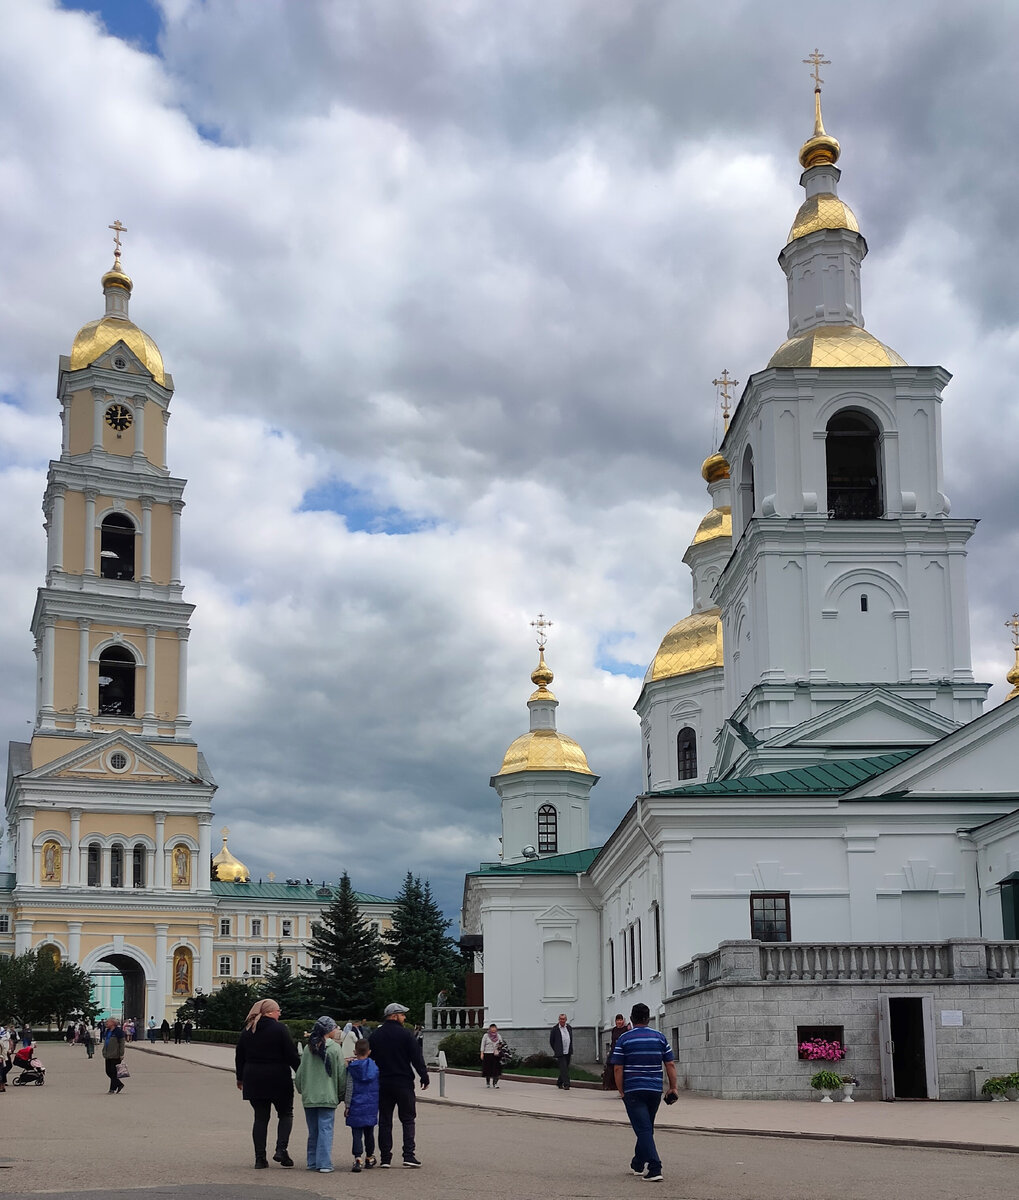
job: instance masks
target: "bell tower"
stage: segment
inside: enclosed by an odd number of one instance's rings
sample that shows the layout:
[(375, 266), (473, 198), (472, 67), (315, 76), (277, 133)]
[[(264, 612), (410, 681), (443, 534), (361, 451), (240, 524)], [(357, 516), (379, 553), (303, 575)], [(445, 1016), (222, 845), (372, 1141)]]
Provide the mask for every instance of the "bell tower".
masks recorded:
[(180, 536), (185, 482), (171, 475), (166, 464), (166, 434), (173, 384), (156, 343), (129, 318), (132, 283), (121, 264), (121, 222), (114, 223), (114, 262), (102, 278), (105, 313), (78, 330), (69, 355), (60, 357), (57, 386), (62, 432), (60, 457), (50, 463), (43, 505), (47, 543), (46, 577), (31, 618), (38, 672), (32, 741), (12, 744), (6, 806), (8, 842), (15, 864), (15, 952), (46, 946), (89, 970), (122, 971), (130, 1016), (158, 1016), (200, 985), (211, 991), (213, 972), (210, 826), (215, 782), (192, 737), (187, 707), (187, 648), (192, 605), (185, 603), (180, 575)]

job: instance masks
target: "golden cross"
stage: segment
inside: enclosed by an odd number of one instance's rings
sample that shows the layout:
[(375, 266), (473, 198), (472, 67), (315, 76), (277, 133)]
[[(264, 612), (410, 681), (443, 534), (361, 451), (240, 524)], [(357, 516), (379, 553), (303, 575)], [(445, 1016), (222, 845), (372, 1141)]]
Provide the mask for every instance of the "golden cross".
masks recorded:
[(229, 827), (225, 826), (221, 828), (221, 833), (225, 842), (229, 834)]
[(1011, 630), (1013, 646), (1016, 650), (1019, 650), (1019, 612), (1012, 615), (1011, 619), (1005, 622), (1005, 626)]
[(537, 631), (537, 644), (539, 648), (543, 650), (547, 641), (547, 637), (546, 630), (554, 624), (550, 619), (546, 618), (543, 613), (539, 612), (538, 617), (535, 621), (530, 622), (531, 627)]
[(801, 61), (806, 65), (813, 65), (813, 70), (812, 74), (815, 84), (815, 91), (821, 91), (820, 85), (824, 82), (819, 75), (819, 65), (831, 65), (831, 60), (824, 60), (819, 49), (816, 48), (807, 58)]
[(268, 878), (270, 882), (274, 882), (276, 877), (275, 872), (271, 871), (268, 874)]
[(115, 252), (115, 259), (119, 261), (121, 254), (121, 247), (120, 234), (127, 231), (126, 227), (117, 219), (112, 224), (107, 227), (114, 232)]
[(726, 431), (728, 430), (729, 423), (731, 398), (729, 394), (729, 388), (739, 386), (739, 381), (729, 378), (727, 369), (723, 369), (721, 377), (713, 380), (713, 385), (720, 389), (720, 396), (722, 404), (723, 417)]

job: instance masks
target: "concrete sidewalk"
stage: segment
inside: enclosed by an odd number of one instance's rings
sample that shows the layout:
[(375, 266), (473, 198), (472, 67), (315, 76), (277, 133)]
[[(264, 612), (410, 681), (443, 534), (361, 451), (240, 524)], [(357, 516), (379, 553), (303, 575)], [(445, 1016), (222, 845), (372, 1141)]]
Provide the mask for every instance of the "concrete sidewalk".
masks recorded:
[[(682, 1092), (676, 1105), (660, 1107), (656, 1125), (663, 1130), (805, 1138), (1019, 1153), (1019, 1103), (899, 1101), (895, 1103), (867, 1102), (825, 1104), (806, 1097), (801, 1101), (727, 1101)], [(566, 1092), (546, 1085), (503, 1080), (498, 1089), (486, 1088), (481, 1078), (446, 1073), (442, 1098), (438, 1073), (433, 1071), (430, 1089), (418, 1095), (421, 1101), (543, 1118), (625, 1125), (629, 1124), (617, 1093), (575, 1087)], [(233, 1072), (233, 1046), (204, 1043), (177, 1046), (137, 1042), (130, 1049), (165, 1055), (220, 1070)]]

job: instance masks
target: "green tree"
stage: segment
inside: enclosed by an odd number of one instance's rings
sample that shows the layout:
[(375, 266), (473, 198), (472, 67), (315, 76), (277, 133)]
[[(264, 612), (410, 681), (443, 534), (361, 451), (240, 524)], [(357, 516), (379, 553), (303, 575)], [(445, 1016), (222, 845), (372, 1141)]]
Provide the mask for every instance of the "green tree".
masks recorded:
[(409, 1009), (407, 1020), (416, 1025), (424, 1022), (424, 1004), (434, 1001), (440, 988), (449, 985), (449, 980), (444, 976), (437, 976), (425, 971), (399, 971), (390, 969), (378, 979), (375, 990), (376, 1011), (381, 1012), (390, 1002), (398, 1002)]
[(91, 1018), (98, 1010), (92, 998), (92, 979), (76, 964), (56, 961), (52, 954), (31, 950), (19, 955), (0, 960), (0, 1002), (7, 1016), (20, 1023), (41, 1024), (52, 1022), (62, 1025), (73, 1014), (81, 1013)]
[(275, 956), (267, 965), (258, 989), (260, 997), (273, 999), (278, 1002), (285, 1018), (297, 1018), (308, 1015), (309, 1005), (301, 980), (296, 976), (289, 961), (283, 956), (282, 947), (278, 945)]
[(375, 986), (381, 972), (381, 944), (377, 934), (362, 917), (348, 874), (344, 872), (331, 904), (325, 909), (308, 945), (309, 954), (319, 965), (304, 969), (303, 981), (315, 1007), (339, 1020), (366, 1015), (374, 1011)]
[(401, 972), (425, 971), (435, 977), (451, 992), (459, 986), (463, 973), (463, 965), (456, 943), (446, 934), (451, 922), (444, 917), (433, 897), (429, 883), (408, 872), (394, 909), (391, 929), (384, 934), (384, 944), (394, 971)]
[(253, 1004), (260, 998), (258, 989), (253, 985), (240, 981), (230, 980), (204, 999), (204, 1005), (195, 1005), (193, 1000), (188, 1003), (194, 1008), (195, 1018), (185, 1014), (185, 1005), (177, 1012), (182, 1020), (195, 1019), (200, 1028), (224, 1030), (240, 1030)]

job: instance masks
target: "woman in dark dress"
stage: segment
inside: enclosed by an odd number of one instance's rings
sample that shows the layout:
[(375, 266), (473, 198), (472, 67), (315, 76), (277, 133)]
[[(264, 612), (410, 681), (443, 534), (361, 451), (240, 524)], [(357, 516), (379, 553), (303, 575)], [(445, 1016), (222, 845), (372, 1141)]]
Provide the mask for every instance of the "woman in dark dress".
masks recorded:
[(299, 1056), (288, 1028), (280, 1022), (280, 1008), (276, 1000), (264, 999), (252, 1006), (237, 1044), (235, 1058), (237, 1087), (254, 1110), (252, 1135), (256, 1168), (268, 1168), (266, 1145), (271, 1107), (275, 1107), (278, 1121), (276, 1148), (273, 1159), (284, 1167), (293, 1167), (293, 1161), (287, 1151), (293, 1120), (293, 1101), (294, 1093), (292, 1073), (299, 1066)]

